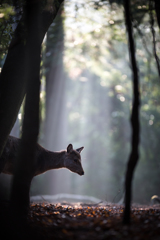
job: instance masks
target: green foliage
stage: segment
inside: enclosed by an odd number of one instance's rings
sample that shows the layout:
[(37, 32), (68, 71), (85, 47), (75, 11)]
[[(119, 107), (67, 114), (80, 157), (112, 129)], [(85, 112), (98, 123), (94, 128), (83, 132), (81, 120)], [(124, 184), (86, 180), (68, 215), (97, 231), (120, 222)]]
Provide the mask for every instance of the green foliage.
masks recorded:
[(3, 60), (3, 59), (6, 53), (7, 53), (8, 47), (12, 37), (13, 33), (13, 24), (15, 24), (15, 17), (14, 19), (15, 14), (14, 7), (7, 2), (6, 3), (2, 3), (2, 5), (0, 5), (0, 58), (2, 62)]

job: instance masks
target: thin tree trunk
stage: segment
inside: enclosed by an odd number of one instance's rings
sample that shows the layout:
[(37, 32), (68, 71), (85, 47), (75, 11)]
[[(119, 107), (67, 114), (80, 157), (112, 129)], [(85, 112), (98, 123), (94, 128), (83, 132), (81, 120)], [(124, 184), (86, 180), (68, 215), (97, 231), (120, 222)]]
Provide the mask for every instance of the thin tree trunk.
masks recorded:
[(139, 82), (138, 71), (135, 54), (135, 46), (133, 37), (133, 33), (131, 20), (130, 15), (131, 17), (130, 6), (130, 1), (128, 0), (124, 0), (125, 18), (127, 31), (128, 33), (128, 41), (130, 57), (131, 64), (132, 68), (133, 78), (133, 104), (131, 116), (132, 136), (132, 147), (128, 162), (125, 180), (125, 206), (123, 218), (123, 223), (125, 224), (129, 224), (130, 222), (130, 208), (132, 196), (132, 182), (134, 170), (138, 160), (139, 156), (138, 145), (139, 147), (139, 133), (140, 129), (139, 122)]
[(157, 21), (160, 29), (160, 1), (158, 0), (154, 0), (155, 4), (155, 9), (157, 17)]
[[(151, 0), (149, 0), (149, 6), (150, 20), (151, 30), (153, 38), (153, 53), (156, 61), (158, 73), (160, 78), (160, 63), (159, 58), (157, 54), (156, 47), (156, 34), (154, 28), (154, 21), (153, 12), (154, 8), (153, 3), (155, 3)], [(156, 13), (159, 14), (159, 9), (157, 9)], [(157, 7), (160, 7), (160, 4), (157, 3)], [(159, 21), (158, 17), (159, 17), (157, 14), (157, 20)], [(156, 0), (155, 2), (157, 2)], [(156, 5), (155, 6), (156, 8)]]

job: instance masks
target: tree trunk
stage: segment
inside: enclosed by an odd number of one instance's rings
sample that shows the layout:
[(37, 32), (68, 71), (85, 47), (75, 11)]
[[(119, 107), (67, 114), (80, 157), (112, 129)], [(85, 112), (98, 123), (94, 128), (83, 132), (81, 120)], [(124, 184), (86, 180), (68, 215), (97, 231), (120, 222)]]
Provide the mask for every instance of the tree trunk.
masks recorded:
[(129, 50), (132, 69), (133, 77), (133, 106), (131, 116), (132, 136), (132, 147), (128, 162), (125, 180), (125, 206), (123, 219), (123, 223), (125, 224), (129, 224), (130, 222), (130, 207), (132, 196), (131, 198), (132, 188), (132, 181), (134, 170), (138, 160), (139, 156), (138, 146), (139, 146), (139, 116), (139, 82), (138, 71), (135, 54), (135, 47), (134, 43), (132, 25), (130, 15), (131, 17), (130, 8), (130, 2), (129, 0), (125, 0), (124, 2), (125, 16), (126, 26), (128, 34)]
[[(46, 32), (48, 28), (53, 21), (63, 0), (58, 0), (54, 6), (48, 4), (43, 11), (34, 13), (39, 15), (40, 23), (37, 27), (37, 23), (33, 21), (37, 16), (31, 16), (35, 18), (30, 23), (31, 25), (27, 34), (28, 36), (27, 40), (30, 44), (30, 46), (25, 42), (26, 33), (24, 24), (25, 12), (23, 15), (15, 31), (15, 33), (10, 45), (5, 63), (2, 70), (0, 77), (0, 130), (0, 155), (2, 154), (3, 148), (16, 119), (21, 104), (26, 92), (26, 87), (29, 75), (25, 73), (31, 70), (34, 71), (34, 63), (32, 57), (27, 67), (25, 64), (25, 57), (27, 54), (28, 48), (31, 47), (32, 49), (40, 47)], [(37, 34), (39, 37), (38, 41), (39, 42), (35, 41)], [(0, 168), (1, 171), (1, 165)]]
[[(0, 83), (0, 133), (1, 131), (0, 140), (0, 153), (2, 153), (5, 142), (12, 127), (16, 119), (20, 106), (26, 92), (27, 93), (25, 107), (25, 113), (23, 125), (23, 131), (19, 154), (17, 159), (11, 192), (11, 204), (10, 204), (12, 212), (10, 219), (10, 211), (8, 217), (2, 216), (5, 218), (11, 220), (9, 232), (17, 237), (16, 239), (21, 239), (21, 235), (24, 225), (22, 219), (27, 220), (27, 213), (29, 205), (29, 194), (30, 186), (33, 175), (32, 171), (34, 166), (34, 152), (38, 134), (39, 120), (39, 92), (40, 80), (39, 76), (40, 72), (40, 60), (41, 46), (45, 33), (55, 17), (62, 1), (56, 1), (56, 6), (47, 5), (42, 12), (42, 8), (41, 1), (36, 1), (28, 0), (26, 3), (25, 9), (21, 20), (15, 32), (15, 34), (10, 46), (6, 60), (1, 74)], [(5, 226), (5, 222), (2, 217), (2, 222)], [(4, 227), (5, 235), (7, 233)]]
[(157, 17), (157, 21), (160, 29), (160, 1), (158, 0), (154, 0), (155, 4), (155, 9)]
[[(154, 27), (154, 18), (153, 14), (154, 8), (154, 2), (153, 0), (149, 0), (149, 5), (150, 21), (151, 29), (153, 40), (153, 52), (156, 62), (158, 73), (160, 78), (160, 62), (157, 54), (156, 45), (156, 35)], [(156, 10), (158, 23), (159, 25), (159, 16), (160, 18), (159, 13), (160, 13), (159, 9)], [(155, 1), (156, 5), (155, 3), (155, 9), (159, 7), (160, 7), (160, 4), (157, 3), (157, 1)]]
[[(16, 165), (11, 194), (11, 206), (14, 211), (18, 214), (25, 212), (29, 205), (29, 193), (31, 181), (33, 177), (34, 158), (34, 154), (39, 130), (39, 101), (40, 79), (40, 57), (41, 49), (40, 44), (33, 48), (32, 42), (32, 38), (28, 38), (30, 39), (26, 39), (26, 46), (27, 50), (24, 61), (25, 65), (24, 74), (28, 80), (27, 85), (27, 92), (25, 104), (24, 118), (23, 123), (22, 132), (22, 136), (20, 150), (17, 161)], [(26, 30), (32, 34), (33, 34), (32, 23), (36, 24), (38, 27), (40, 24), (40, 11), (41, 3), (35, 4), (29, 4), (31, 3), (25, 5), (26, 21)], [(38, 43), (39, 41), (39, 36), (38, 34), (34, 37), (34, 41)], [(28, 69), (31, 60), (34, 67)]]

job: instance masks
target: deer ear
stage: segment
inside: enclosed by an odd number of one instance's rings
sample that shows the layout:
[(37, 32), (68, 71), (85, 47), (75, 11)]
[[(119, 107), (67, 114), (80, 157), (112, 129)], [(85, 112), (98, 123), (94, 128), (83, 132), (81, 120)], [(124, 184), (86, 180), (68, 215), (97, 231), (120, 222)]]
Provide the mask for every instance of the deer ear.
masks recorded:
[(85, 148), (83, 147), (76, 149), (76, 151), (80, 153), (81, 153), (81, 151)]
[(67, 153), (71, 153), (73, 151), (73, 147), (72, 144), (69, 144), (67, 148)]

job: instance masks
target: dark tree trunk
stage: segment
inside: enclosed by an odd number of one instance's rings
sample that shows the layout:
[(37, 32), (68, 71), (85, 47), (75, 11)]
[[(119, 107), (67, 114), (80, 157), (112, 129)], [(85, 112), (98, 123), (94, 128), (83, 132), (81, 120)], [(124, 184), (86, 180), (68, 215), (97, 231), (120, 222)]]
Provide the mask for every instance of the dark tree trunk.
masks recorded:
[[(0, 154), (2, 153), (5, 142), (16, 119), (20, 106), (25, 94), (26, 94), (25, 113), (23, 125), (23, 131), (19, 154), (17, 160), (11, 192), (11, 210), (13, 214), (9, 213), (8, 217), (2, 216), (4, 219), (11, 220), (10, 225), (11, 229), (7, 230), (15, 235), (16, 239), (24, 238), (21, 235), (24, 225), (21, 219), (26, 220), (27, 218), (27, 213), (29, 205), (29, 194), (30, 186), (33, 175), (32, 171), (34, 164), (34, 152), (38, 134), (39, 122), (39, 109), (40, 65), (41, 44), (45, 34), (56, 15), (62, 1), (56, 1), (56, 6), (47, 5), (42, 12), (42, 1), (37, 1), (27, 0), (24, 8), (24, 12), (21, 20), (15, 32), (15, 34), (10, 46), (6, 60), (1, 74), (0, 83)], [(3, 225), (8, 228), (8, 224), (5, 225), (5, 221), (1, 217)], [(5, 235), (7, 232), (4, 227)], [(30, 239), (28, 236), (24, 239)]]
[[(160, 78), (160, 62), (157, 54), (156, 47), (156, 34), (154, 28), (154, 20), (153, 11), (156, 9), (157, 18), (158, 22), (159, 25), (159, 17), (160, 11), (158, 8), (157, 10), (156, 8), (160, 7), (160, 3), (159, 3), (155, 0), (155, 5), (154, 7), (154, 2), (153, 0), (149, 0), (149, 6), (150, 20), (151, 30), (153, 38), (153, 52), (156, 62), (158, 73)], [(155, 6), (155, 9), (154, 8)]]
[[(63, 0), (56, 1), (55, 7), (48, 4), (43, 11), (35, 12), (35, 15), (38, 14), (39, 16), (40, 25), (37, 26), (37, 22), (34, 22), (34, 20), (37, 16), (33, 16), (31, 17), (33, 21), (30, 21), (31, 26), (29, 27), (29, 31), (27, 34), (27, 38), (28, 44), (25, 40), (26, 36), (25, 16), (25, 12), (23, 15), (15, 31), (15, 33), (10, 45), (5, 63), (2, 70), (0, 77), (0, 133), (0, 155), (2, 154), (3, 148), (16, 119), (18, 112), (26, 92), (26, 87), (28, 79), (33, 77), (25, 73), (34, 71), (34, 58), (31, 58), (27, 66), (26, 65), (25, 61), (28, 50), (31, 46), (32, 49), (40, 47), (46, 32), (48, 28), (53, 21)], [(36, 36), (40, 36), (37, 43)], [(33, 5), (39, 1), (35, 1)]]
[[(32, 170), (34, 166), (34, 155), (39, 129), (39, 101), (40, 79), (40, 60), (41, 47), (39, 43), (36, 47), (32, 45), (32, 38), (28, 38), (30, 39), (26, 39), (26, 46), (27, 50), (24, 61), (25, 64), (24, 73), (27, 79), (28, 79), (27, 86), (24, 116), (22, 131), (22, 136), (19, 155), (17, 160), (13, 182), (11, 196), (11, 207), (17, 214), (28, 212), (26, 211), (29, 206), (29, 196), (30, 184), (33, 177)], [(26, 15), (25, 22), (27, 32), (33, 35), (32, 23), (39, 27), (40, 23), (40, 14), (41, 3), (32, 4), (31, 5), (29, 1), (24, 8), (24, 12)], [(34, 37), (34, 41), (38, 43), (39, 42), (39, 36), (38, 34)], [(30, 62), (32, 58), (33, 67), (28, 68)]]
[(158, 0), (154, 0), (155, 4), (155, 9), (157, 17), (157, 21), (160, 29), (160, 1)]
[(131, 64), (132, 68), (133, 78), (133, 106), (131, 116), (132, 136), (132, 147), (128, 162), (125, 180), (125, 206), (123, 219), (123, 223), (125, 224), (129, 224), (130, 222), (130, 207), (132, 196), (131, 198), (132, 188), (132, 182), (134, 170), (138, 160), (139, 156), (138, 145), (139, 147), (139, 133), (140, 129), (139, 124), (139, 84), (138, 70), (136, 61), (135, 52), (135, 47), (134, 43), (132, 25), (130, 15), (131, 17), (130, 8), (130, 1), (128, 0), (124, 0), (125, 18), (127, 31), (128, 33), (128, 37), (129, 51)]

